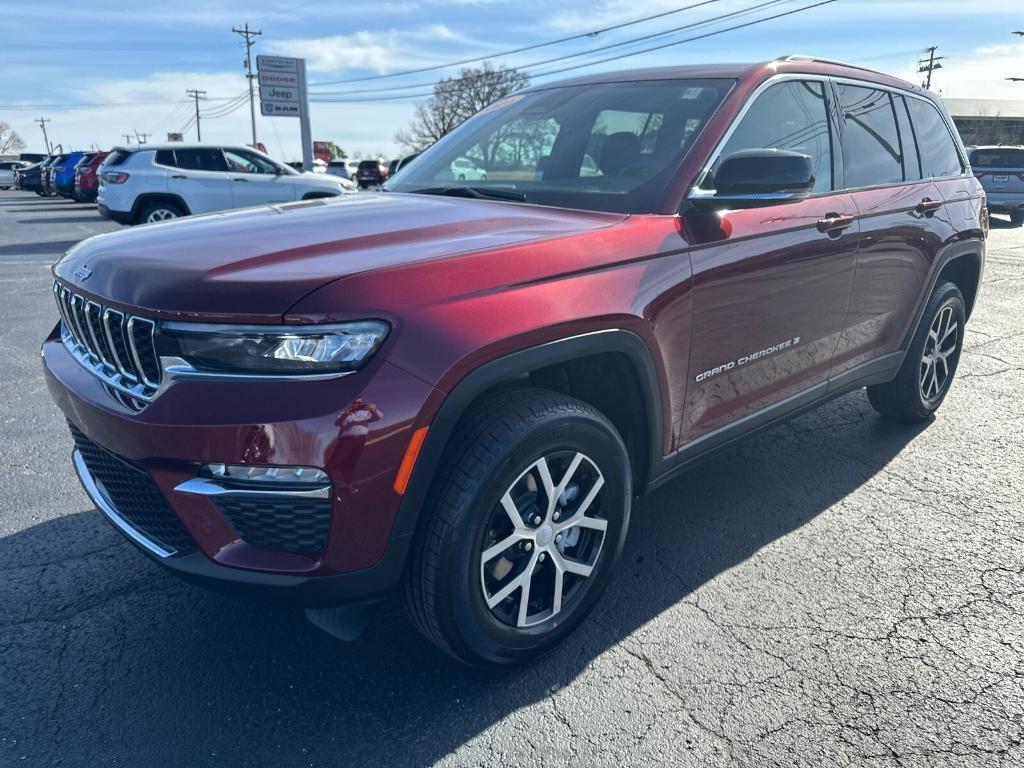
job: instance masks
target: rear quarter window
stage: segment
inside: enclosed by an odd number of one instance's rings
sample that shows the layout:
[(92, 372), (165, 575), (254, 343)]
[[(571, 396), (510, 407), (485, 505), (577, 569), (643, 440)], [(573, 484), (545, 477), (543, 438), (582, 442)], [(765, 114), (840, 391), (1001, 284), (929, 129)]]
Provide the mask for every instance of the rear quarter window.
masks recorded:
[(923, 178), (930, 178), (960, 175), (964, 169), (956, 144), (946, 122), (936, 107), (929, 102), (918, 98), (908, 98), (907, 101), (920, 155)]
[(115, 167), (123, 164), (134, 154), (131, 150), (117, 149), (111, 152), (104, 161), (103, 165), (107, 167)]

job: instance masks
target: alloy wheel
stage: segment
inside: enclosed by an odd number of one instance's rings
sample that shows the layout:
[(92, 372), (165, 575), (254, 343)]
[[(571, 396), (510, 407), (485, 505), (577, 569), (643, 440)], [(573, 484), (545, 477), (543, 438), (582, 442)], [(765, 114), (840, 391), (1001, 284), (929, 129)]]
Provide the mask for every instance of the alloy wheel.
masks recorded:
[(149, 223), (169, 220), (178, 218), (178, 214), (173, 210), (165, 208), (156, 208), (146, 217), (146, 222)]
[(957, 351), (959, 336), (959, 325), (952, 306), (946, 306), (938, 312), (929, 329), (922, 356), (920, 371), (920, 388), (922, 396), (926, 402), (932, 402), (942, 395), (950, 380), (952, 367), (950, 359)]
[(480, 555), (480, 578), (485, 605), (500, 622), (518, 628), (532, 627), (570, 609), (593, 573), (604, 544), (608, 521), (603, 515), (605, 480), (597, 465), (582, 452), (560, 451), (540, 458), (524, 470), (505, 492), (491, 514)]

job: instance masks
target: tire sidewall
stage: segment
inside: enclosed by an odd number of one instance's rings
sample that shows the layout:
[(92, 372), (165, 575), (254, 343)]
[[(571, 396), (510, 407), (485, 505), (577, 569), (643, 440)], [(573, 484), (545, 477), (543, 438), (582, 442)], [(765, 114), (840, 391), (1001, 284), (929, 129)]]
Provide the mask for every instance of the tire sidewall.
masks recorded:
[[(632, 489), (627, 454), (620, 438), (610, 426), (588, 416), (572, 415), (536, 424), (512, 444), (478, 486), (460, 512), (463, 524), (456, 527), (456, 539), (451, 542), (444, 581), (448, 594), (445, 603), (451, 608), (447, 623), (456, 630), (450, 641), (461, 653), (489, 664), (509, 664), (534, 657), (561, 641), (579, 625), (604, 591), (622, 549), (628, 527)], [(481, 589), (479, 571), (483, 540), (491, 514), (503, 494), (517, 477), (537, 459), (560, 450), (581, 451), (597, 465), (605, 479), (606, 516), (609, 522), (595, 569), (570, 609), (534, 626), (518, 629), (502, 624), (487, 608)]]
[[(922, 416), (928, 416), (936, 411), (950, 391), (958, 366), (963, 347), (966, 322), (966, 313), (964, 301), (960, 291), (953, 283), (944, 283), (936, 293), (929, 305), (929, 310), (923, 319), (911, 351), (912, 356), (909, 361), (912, 365), (915, 407)], [(948, 307), (952, 307), (957, 324), (957, 341), (955, 351), (948, 361), (949, 371), (946, 383), (938, 397), (929, 400), (924, 397), (920, 382), (920, 366), (930, 329), (936, 318)]]

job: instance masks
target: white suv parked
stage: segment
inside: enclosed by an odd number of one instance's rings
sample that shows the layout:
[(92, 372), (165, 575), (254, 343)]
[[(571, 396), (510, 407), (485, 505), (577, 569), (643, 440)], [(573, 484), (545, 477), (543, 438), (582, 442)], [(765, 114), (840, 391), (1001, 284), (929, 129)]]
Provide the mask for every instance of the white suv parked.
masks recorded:
[(131, 224), (161, 221), (194, 214), (352, 193), (356, 191), (353, 182), (333, 176), (299, 172), (248, 147), (175, 144), (114, 149), (99, 169), (98, 207), (101, 214), (122, 224)]

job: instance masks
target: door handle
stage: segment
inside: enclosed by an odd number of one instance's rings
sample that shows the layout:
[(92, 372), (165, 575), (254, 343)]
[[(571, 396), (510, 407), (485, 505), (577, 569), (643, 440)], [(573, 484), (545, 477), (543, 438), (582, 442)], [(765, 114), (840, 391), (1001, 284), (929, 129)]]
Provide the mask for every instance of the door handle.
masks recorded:
[(833, 213), (829, 213), (817, 221), (817, 227), (820, 232), (829, 234), (841, 232), (854, 224), (856, 218), (852, 215)]
[(188, 177), (184, 175), (172, 175), (171, 178), (174, 179), (186, 180)]
[(247, 179), (243, 178), (233, 178), (232, 181), (237, 182), (247, 182)]
[(926, 197), (914, 208), (915, 212), (919, 214), (929, 215), (932, 214), (942, 207), (943, 203), (942, 201), (935, 201)]

